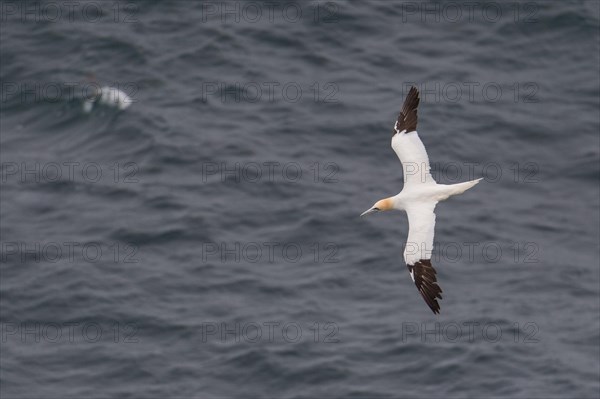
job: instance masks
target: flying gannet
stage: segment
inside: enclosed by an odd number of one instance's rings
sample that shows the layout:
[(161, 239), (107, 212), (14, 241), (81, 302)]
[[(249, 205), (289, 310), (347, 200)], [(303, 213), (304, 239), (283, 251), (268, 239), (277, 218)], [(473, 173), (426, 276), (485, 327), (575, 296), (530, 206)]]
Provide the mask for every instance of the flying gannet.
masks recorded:
[(392, 210), (403, 210), (407, 213), (409, 225), (409, 231), (404, 253), (404, 258), (411, 277), (417, 288), (427, 304), (434, 313), (439, 313), (440, 307), (437, 299), (442, 299), (441, 295), (442, 291), (437, 283), (436, 272), (431, 263), (431, 254), (433, 249), (435, 218), (434, 210), (437, 203), (455, 195), (461, 194), (477, 184), (481, 179), (451, 185), (437, 184), (430, 173), (430, 164), (426, 150), (416, 131), (417, 123), (417, 110), (420, 100), (418, 90), (413, 86), (409, 91), (394, 127), (391, 145), (401, 162), (404, 174), (404, 187), (399, 194), (376, 202), (371, 208), (360, 215), (363, 216), (374, 212)]

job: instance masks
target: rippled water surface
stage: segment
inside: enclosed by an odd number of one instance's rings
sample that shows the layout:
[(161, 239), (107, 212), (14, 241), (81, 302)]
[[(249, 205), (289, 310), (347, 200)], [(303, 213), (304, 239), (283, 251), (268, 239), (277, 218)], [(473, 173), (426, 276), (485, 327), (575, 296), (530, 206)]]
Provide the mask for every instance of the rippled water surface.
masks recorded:
[[(506, 3), (432, 3), (376, 1), (258, 3), (234, 2), (80, 2), (72, 9), (59, 2), (1, 2), (1, 242), (1, 392), (3, 398), (325, 397), (404, 398), (596, 398), (600, 396), (599, 199), (599, 6), (593, 1)], [(479, 186), (438, 206), (434, 262), (444, 294), (441, 315), (432, 315), (409, 278), (402, 256), (408, 226), (404, 213), (380, 214), (361, 219), (357, 216), (378, 200), (402, 189), (402, 171), (390, 144), (393, 122), (411, 83), (420, 87), (419, 133), (428, 150), (436, 179), (444, 184), (485, 176)], [(85, 114), (82, 100), (99, 86), (118, 87), (131, 96), (133, 104), (123, 111), (99, 104)]]

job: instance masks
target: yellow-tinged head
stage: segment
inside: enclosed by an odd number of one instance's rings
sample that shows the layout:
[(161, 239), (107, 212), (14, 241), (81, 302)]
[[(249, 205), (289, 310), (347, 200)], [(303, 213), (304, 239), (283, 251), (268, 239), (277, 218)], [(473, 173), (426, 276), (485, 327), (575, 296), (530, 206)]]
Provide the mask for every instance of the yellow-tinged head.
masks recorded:
[(360, 216), (363, 216), (373, 212), (384, 211), (392, 210), (393, 208), (393, 201), (391, 197), (389, 198), (383, 199), (378, 201), (369, 209), (361, 214)]

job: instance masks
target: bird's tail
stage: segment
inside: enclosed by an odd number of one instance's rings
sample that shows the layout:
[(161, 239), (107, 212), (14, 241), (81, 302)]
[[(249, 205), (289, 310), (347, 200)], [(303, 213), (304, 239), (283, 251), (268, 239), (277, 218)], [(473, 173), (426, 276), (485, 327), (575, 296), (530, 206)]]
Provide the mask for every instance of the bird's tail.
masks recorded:
[(464, 192), (473, 187), (480, 182), (483, 178), (478, 179), (466, 182), (449, 185), (443, 185), (444, 189), (441, 196), (440, 201), (448, 198), (448, 197), (464, 193)]

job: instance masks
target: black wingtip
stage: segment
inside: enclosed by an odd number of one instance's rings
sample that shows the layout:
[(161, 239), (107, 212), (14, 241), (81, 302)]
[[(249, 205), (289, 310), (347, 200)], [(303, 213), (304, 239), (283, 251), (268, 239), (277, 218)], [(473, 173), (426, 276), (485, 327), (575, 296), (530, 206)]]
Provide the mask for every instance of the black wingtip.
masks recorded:
[(415, 86), (411, 86), (410, 90), (406, 97), (396, 123), (394, 129), (394, 134), (404, 131), (408, 133), (416, 130), (418, 118), (417, 117), (417, 109), (420, 102), (419, 91)]
[(408, 269), (412, 273), (414, 280), (416, 286), (421, 295), (428, 306), (432, 310), (434, 314), (440, 314), (440, 306), (437, 299), (442, 299), (441, 295), (442, 291), (437, 282), (436, 271), (433, 267), (430, 259), (421, 259), (413, 265), (407, 265)]

